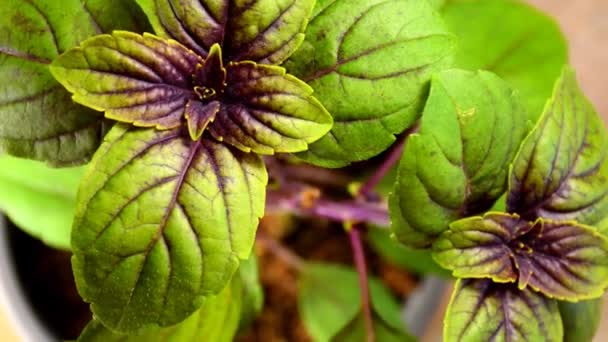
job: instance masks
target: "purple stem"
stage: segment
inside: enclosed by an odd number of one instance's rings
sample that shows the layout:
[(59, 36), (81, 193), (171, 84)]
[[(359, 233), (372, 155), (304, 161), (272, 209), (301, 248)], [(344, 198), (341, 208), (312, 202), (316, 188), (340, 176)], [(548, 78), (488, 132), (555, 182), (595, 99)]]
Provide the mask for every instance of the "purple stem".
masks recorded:
[(373, 325), (373, 320), (368, 279), (366, 260), (358, 225), (354, 225), (349, 232), (350, 241), (352, 249), (360, 286), (362, 310), (363, 311), (368, 342), (374, 342), (375, 340)]
[(385, 203), (373, 203), (353, 200), (345, 201), (336, 201), (323, 197), (307, 200), (307, 191), (312, 191), (304, 186), (293, 185), (287, 188), (284, 187), (277, 190), (269, 189), (267, 193), (266, 213), (288, 212), (301, 216), (319, 217), (338, 222), (363, 222), (373, 224), (382, 227), (388, 227), (390, 223), (387, 207)]
[[(334, 221), (354, 223), (348, 232), (354, 260), (357, 271), (361, 294), (361, 302), (368, 342), (374, 342), (373, 316), (371, 304), (366, 260), (360, 233), (361, 223), (369, 223), (384, 227), (390, 226), (390, 221), (386, 205), (369, 202), (368, 199), (378, 184), (383, 179), (393, 166), (398, 163), (402, 154), (407, 136), (416, 131), (418, 127), (414, 126), (404, 134), (392, 148), (387, 157), (379, 167), (360, 188), (355, 200), (337, 202), (322, 197), (321, 193), (318, 189), (299, 183), (290, 183), (284, 182), (284, 176), (278, 179), (281, 185), (279, 189), (269, 189), (267, 195), (266, 212), (278, 211), (283, 212), (287, 211), (297, 215), (305, 215), (321, 217)], [(320, 179), (328, 178), (324, 174)], [(292, 260), (294, 266), (299, 263)], [(276, 171), (281, 172), (277, 167)]]
[[(358, 276), (360, 286), (362, 307), (365, 323), (367, 335), (367, 342), (375, 342), (373, 326), (373, 316), (371, 303), (370, 299), (369, 284), (365, 254), (363, 247), (359, 230), (362, 228), (360, 224), (354, 224), (349, 232), (349, 235)], [(384, 178), (391, 168), (399, 162), (404, 148), (407, 136), (418, 129), (416, 125), (412, 129), (408, 130), (400, 140), (394, 145), (386, 158), (379, 167), (371, 176), (359, 189), (357, 197), (362, 200), (368, 198), (378, 184)]]
[(407, 131), (391, 148), (391, 150), (386, 158), (379, 167), (361, 187), (358, 192), (360, 197), (368, 197), (391, 169), (398, 163), (402, 155), (407, 137), (419, 128), (416, 126)]

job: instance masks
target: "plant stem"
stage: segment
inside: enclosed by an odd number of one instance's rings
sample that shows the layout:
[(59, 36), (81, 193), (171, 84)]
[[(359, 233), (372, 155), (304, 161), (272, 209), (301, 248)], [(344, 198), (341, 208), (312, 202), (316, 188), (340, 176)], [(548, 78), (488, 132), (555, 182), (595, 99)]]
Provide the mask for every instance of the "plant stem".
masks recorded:
[[(363, 312), (368, 342), (375, 342), (375, 337), (373, 323), (373, 311), (370, 298), (369, 281), (365, 254), (359, 230), (362, 228), (360, 223), (355, 223), (348, 232), (352, 249), (360, 286), (362, 308)], [(416, 125), (412, 129), (408, 130), (392, 148), (388, 155), (381, 165), (359, 189), (357, 195), (358, 201), (365, 201), (394, 165), (398, 163), (402, 154), (407, 136), (418, 129)]]
[(359, 190), (359, 194), (363, 195), (364, 194), (366, 195), (372, 192), (374, 189), (381, 181), (395, 164), (400, 160), (402, 152), (404, 148), (405, 141), (404, 139), (400, 141), (392, 148), (387, 157), (380, 166), (362, 186)]
[(392, 147), (386, 158), (365, 183), (359, 188), (358, 195), (361, 197), (368, 197), (391, 169), (394, 166), (399, 162), (402, 155), (407, 137), (418, 129), (418, 125), (416, 125), (404, 133)]
[(373, 203), (369, 202), (352, 200), (342, 201), (336, 201), (323, 197), (320, 193), (318, 189), (302, 185), (298, 186), (293, 184), (287, 188), (271, 189), (267, 191), (266, 213), (288, 212), (300, 216), (304, 216), (319, 217), (338, 222), (364, 222), (376, 225), (382, 227), (388, 227), (390, 223), (387, 207), (385, 203)]
[(352, 249), (360, 286), (362, 310), (363, 312), (368, 342), (374, 342), (375, 340), (373, 325), (372, 307), (371, 306), (366, 260), (358, 225), (356, 223), (348, 232)]

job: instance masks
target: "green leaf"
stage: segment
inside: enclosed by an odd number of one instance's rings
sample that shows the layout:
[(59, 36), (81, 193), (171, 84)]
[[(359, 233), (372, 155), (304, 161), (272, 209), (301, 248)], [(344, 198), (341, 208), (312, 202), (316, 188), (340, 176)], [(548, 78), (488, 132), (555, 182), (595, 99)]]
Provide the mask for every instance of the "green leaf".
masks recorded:
[(449, 272), (440, 267), (433, 259), (431, 255), (431, 251), (426, 249), (414, 249), (399, 243), (389, 236), (389, 230), (377, 228), (368, 230), (367, 237), (371, 248), (385, 260), (402, 268), (421, 275), (436, 274), (443, 276), (449, 276)]
[(577, 84), (574, 72), (567, 67), (555, 86), (553, 97), (549, 100), (543, 115), (530, 135), (526, 138), (512, 166), (507, 204), (507, 209), (529, 219), (543, 217), (559, 220), (573, 220), (596, 227), (601, 233), (608, 233), (608, 164), (607, 160), (608, 142), (608, 135), (602, 121), (589, 101), (585, 98)]
[(134, 1), (114, 0), (81, 0), (82, 6), (89, 16), (98, 33), (103, 32), (112, 32), (113, 30), (120, 29), (141, 33), (146, 32), (151, 32), (151, 27), (145, 15), (141, 9)]
[(558, 78), (562, 68), (567, 62), (567, 43), (555, 21), (541, 12), (520, 0), (476, 0), (472, 1), (447, 1), (443, 9), (443, 16), (450, 31), (458, 36), (459, 44), (454, 63), (459, 67), (472, 70), (484, 69), (495, 73), (510, 83), (521, 95), (530, 118), (535, 122), (541, 113), (546, 100), (550, 96), (554, 82)]
[(72, 237), (74, 253), (73, 264), (79, 292), (87, 302), (92, 303), (92, 311), (103, 324), (116, 331), (129, 332), (148, 325), (166, 326), (178, 323), (198, 309), (204, 296), (217, 293), (227, 284), (241, 259), (247, 259), (250, 255), (259, 218), (263, 214), (267, 174), (261, 158), (253, 154), (246, 154), (208, 139), (192, 142), (184, 130), (159, 131), (118, 125), (108, 135), (107, 139), (95, 156), (83, 180), (84, 187), (80, 188)]
[[(453, 276), (460, 278), (490, 278), (495, 282), (515, 282), (518, 278), (518, 270), (511, 254), (521, 247), (511, 241), (518, 239), (522, 235), (530, 231), (532, 223), (518, 219), (520, 217), (499, 213), (490, 213), (480, 217), (472, 217), (450, 223), (450, 228), (437, 238), (433, 245), (433, 256), (438, 263), (445, 268), (453, 271)], [(513, 244), (515, 251), (511, 251)]]
[(427, 0), (432, 7), (438, 10), (442, 9), (445, 4), (449, 1), (454, 1), (452, 0)]
[(125, 31), (115, 31), (110, 35), (100, 35), (84, 41), (79, 47), (71, 49), (57, 58), (51, 66), (51, 70), (56, 79), (72, 93), (74, 101), (99, 111), (104, 111), (107, 118), (124, 122), (133, 123), (137, 126), (170, 129), (180, 126), (183, 118), (186, 102), (195, 95), (191, 79), (197, 65), (204, 60), (177, 42), (162, 39), (150, 34), (141, 35)]
[(496, 284), (489, 280), (459, 280), (456, 284), (446, 315), (444, 323), (444, 342), (463, 341), (497, 341), (512, 342), (517, 341), (562, 342), (563, 331), (561, 319), (556, 301), (548, 299), (532, 290), (518, 290), (515, 286), (508, 284)]
[(209, 130), (216, 139), (226, 142), (246, 152), (251, 151), (262, 154), (272, 154), (276, 152), (297, 152), (306, 150), (309, 144), (321, 138), (331, 129), (333, 120), (322, 104), (312, 96), (313, 90), (304, 83), (291, 75), (285, 73), (285, 68), (257, 64), (250, 62), (240, 62), (231, 64), (227, 69), (227, 81), (226, 96), (234, 100), (221, 108)]
[(563, 302), (558, 302), (560, 313), (562, 318), (564, 334), (563, 342), (591, 342), (599, 326), (602, 313), (602, 298), (598, 298), (592, 300), (582, 301), (577, 303)]
[(355, 161), (365, 160), (382, 152), (395, 141), (395, 135), (412, 126), (420, 114), (428, 89), (431, 74), (448, 65), (455, 41), (445, 27), (439, 15), (425, 1), (411, 0), (318, 0), (306, 33), (306, 39), (302, 46), (285, 64), (288, 70), (311, 85), (317, 97), (334, 117), (335, 124), (330, 134), (311, 146), (310, 151), (299, 156), (310, 162), (327, 167), (340, 167)]
[(60, 54), (85, 39), (105, 30), (120, 29), (137, 30), (136, 19), (126, 12), (132, 5), (117, 5), (113, 3), (129, 3), (121, 0), (87, 1), (74, 0), (56, 1), (30, 0), (5, 0), (0, 9), (0, 77), (3, 81), (0, 88), (0, 150), (16, 156), (40, 160), (59, 165), (79, 164), (85, 162), (97, 148), (105, 131), (101, 116), (97, 113), (73, 103), (68, 93), (54, 79), (48, 69), (49, 63)]
[(230, 285), (225, 287), (218, 295), (207, 298), (199, 310), (183, 321), (173, 326), (162, 328), (150, 328), (127, 335), (114, 332), (107, 328), (97, 319), (93, 319), (85, 328), (77, 341), (82, 342), (171, 342), (194, 341), (219, 342), (231, 342), (236, 333), (242, 306), (241, 297), (242, 286), (240, 277), (235, 276)]
[(257, 258), (255, 254), (252, 254), (248, 259), (241, 262), (239, 269), (239, 274), (242, 281), (242, 306), (239, 327), (239, 331), (251, 325), (256, 318), (262, 311), (264, 303), (264, 292), (260, 282)]
[(308, 149), (308, 144), (319, 139), (331, 129), (332, 117), (312, 95), (313, 90), (303, 82), (288, 74), (281, 67), (258, 64), (251, 62), (230, 62), (224, 67), (218, 45), (214, 45), (213, 52), (205, 60), (178, 42), (167, 40), (148, 34), (141, 35), (116, 30), (112, 35), (102, 35), (85, 41), (80, 47), (69, 50), (54, 62), (51, 69), (56, 78), (70, 91), (74, 93), (74, 100), (92, 108), (105, 111), (106, 117), (139, 126), (169, 129), (182, 125), (184, 116), (188, 123), (191, 139), (198, 140), (206, 129), (219, 141), (224, 141), (245, 152), (251, 151), (262, 154), (272, 154), (276, 152), (298, 152)]
[[(364, 336), (361, 319), (361, 299), (357, 273), (353, 269), (342, 266), (326, 264), (308, 264), (300, 276), (299, 293), (298, 301), (300, 314), (309, 333), (314, 340), (319, 342), (333, 340), (342, 341), (355, 339), (359, 336)], [(405, 324), (399, 320), (400, 308), (390, 292), (379, 280), (371, 278), (369, 282), (375, 329), (385, 336), (407, 338), (400, 341), (407, 341), (410, 337), (404, 330)]]
[(73, 168), (57, 169), (51, 168), (40, 162), (3, 155), (0, 159), (0, 209), (18, 226), (28, 233), (52, 247), (70, 250), (70, 234), (76, 202), (76, 193), (84, 168)]
[(500, 213), (489, 213), (482, 217), (473, 217), (460, 220), (452, 223), (449, 230), (443, 233), (433, 244), (433, 255), (436, 261), (445, 268), (452, 270), (455, 277), (466, 278), (490, 278), (496, 282), (518, 282), (518, 288), (523, 289), (529, 286), (536, 291), (540, 291), (548, 297), (572, 301), (600, 297), (608, 283), (608, 240), (591, 227), (581, 225), (571, 221), (554, 221), (540, 218), (535, 222), (530, 222), (520, 219), (519, 216)]
[(136, 0), (147, 14), (157, 34), (166, 38), (171, 38), (181, 42), (200, 55), (205, 56), (213, 44), (220, 43), (228, 60), (240, 61), (247, 60), (267, 64), (280, 64), (298, 48), (304, 38), (303, 32), (314, 4), (314, 0), (255, 0), (249, 1), (219, 0)]
[(448, 228), (449, 223), (460, 218), (487, 211), (506, 190), (508, 169), (526, 133), (526, 114), (517, 96), (505, 82), (492, 73), (483, 71), (473, 72), (453, 69), (441, 72), (433, 77), (431, 92), (424, 110), (419, 133), (409, 137), (400, 163), (398, 177), (389, 203), (393, 230), (398, 240), (413, 247), (426, 247), (442, 232)]
[[(373, 315), (373, 322), (374, 336), (376, 341), (387, 342), (413, 342), (417, 341), (416, 338), (403, 331), (402, 328), (394, 328), (386, 323), (376, 315)], [(364, 317), (362, 313), (360, 313), (355, 320), (352, 321), (332, 340), (338, 342), (358, 342), (367, 340), (367, 334)]]

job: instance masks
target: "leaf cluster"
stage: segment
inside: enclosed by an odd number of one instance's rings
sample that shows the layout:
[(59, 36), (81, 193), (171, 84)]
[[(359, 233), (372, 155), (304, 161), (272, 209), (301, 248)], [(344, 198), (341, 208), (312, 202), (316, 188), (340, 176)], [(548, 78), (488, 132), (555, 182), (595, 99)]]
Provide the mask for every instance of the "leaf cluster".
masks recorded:
[[(8, 0), (0, 9), (0, 75), (7, 81), (0, 85), (0, 152), (0, 207), (22, 228), (53, 246), (70, 250), (79, 293), (90, 305), (95, 317), (82, 334), (81, 341), (229, 341), (255, 318), (264, 304), (256, 260), (252, 252), (259, 220), (272, 204), (339, 220), (349, 228), (373, 211), (372, 223), (389, 220), (394, 241), (381, 229), (368, 232), (369, 246), (383, 258), (418, 273), (450, 274), (458, 279), (445, 320), (445, 341), (506, 340), (553, 341), (591, 339), (595, 327), (580, 326), (578, 314), (596, 317), (597, 300), (608, 286), (608, 133), (567, 64), (567, 46), (555, 22), (517, 0), (135, 0)], [(305, 262), (299, 271), (299, 313), (314, 340), (358, 341), (371, 334), (379, 341), (408, 341), (414, 339), (401, 324), (396, 298), (375, 278), (370, 279), (370, 309), (365, 312), (355, 272), (347, 267)], [(275, 185), (296, 192), (273, 165), (312, 163), (317, 169), (343, 168), (348, 173), (374, 171), (379, 156), (405, 139), (405, 146), (393, 173), (377, 168), (384, 180), (375, 193), (353, 191), (349, 202), (314, 210), (331, 190), (320, 188), (321, 195), (290, 201), (271, 195)]]

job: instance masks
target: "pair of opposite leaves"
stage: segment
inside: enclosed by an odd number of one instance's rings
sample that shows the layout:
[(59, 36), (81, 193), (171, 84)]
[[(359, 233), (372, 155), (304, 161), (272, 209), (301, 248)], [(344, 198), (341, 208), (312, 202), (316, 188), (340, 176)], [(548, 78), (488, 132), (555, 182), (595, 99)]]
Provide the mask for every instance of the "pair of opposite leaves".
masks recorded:
[[(486, 72), (445, 71), (435, 77), (426, 109), (434, 115), (423, 116), (420, 133), (411, 137), (401, 163), (395, 191), (391, 199), (394, 232), (402, 242), (415, 246), (432, 245), (434, 258), (458, 278), (482, 278), (478, 280), (465, 279), (459, 282), (446, 317), (445, 340), (484, 340), (499, 336), (509, 340), (528, 338), (550, 341), (561, 340), (563, 332), (556, 299), (576, 301), (600, 296), (608, 282), (608, 240), (604, 237), (608, 204), (606, 152), (608, 137), (602, 122), (578, 87), (573, 71), (566, 69), (556, 84), (553, 95), (537, 125), (524, 140), (524, 131), (511, 124), (524, 116), (517, 100), (503, 81)], [(508, 212), (521, 214), (488, 213), (484, 217), (461, 218), (489, 210), (508, 185), (506, 204)], [(419, 218), (432, 213), (431, 219), (424, 221)], [(469, 85), (465, 90), (460, 85), (464, 80)], [(416, 209), (407, 205), (415, 199)]]
[(74, 269), (79, 290), (99, 320), (113, 330), (129, 332), (150, 324), (169, 325), (182, 321), (200, 306), (205, 296), (215, 294), (227, 285), (241, 260), (249, 257), (259, 217), (263, 214), (267, 174), (260, 154), (303, 151), (331, 129), (332, 117), (312, 95), (312, 88), (277, 66), (293, 53), (303, 39), (303, 32), (314, 1), (254, 1), (249, 3), (153, 1), (140, 2), (159, 36), (120, 31), (94, 37), (58, 57), (51, 65), (51, 72), (73, 95), (74, 101), (105, 113), (106, 117), (122, 122), (113, 128), (91, 162), (79, 193), (72, 239)]

